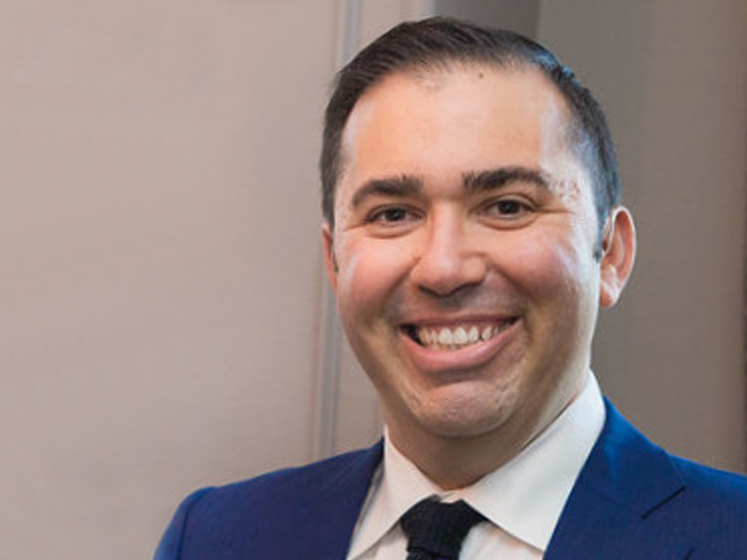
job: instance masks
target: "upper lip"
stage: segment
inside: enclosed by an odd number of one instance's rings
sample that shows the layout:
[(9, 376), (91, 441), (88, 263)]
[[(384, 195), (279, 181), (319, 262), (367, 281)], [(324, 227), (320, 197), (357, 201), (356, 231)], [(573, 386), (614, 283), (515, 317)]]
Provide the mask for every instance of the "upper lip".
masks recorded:
[(508, 313), (499, 313), (489, 314), (483, 313), (477, 314), (465, 314), (444, 316), (434, 315), (410, 317), (400, 322), (401, 327), (432, 328), (444, 327), (448, 328), (469, 325), (494, 324), (513, 320), (519, 315)]

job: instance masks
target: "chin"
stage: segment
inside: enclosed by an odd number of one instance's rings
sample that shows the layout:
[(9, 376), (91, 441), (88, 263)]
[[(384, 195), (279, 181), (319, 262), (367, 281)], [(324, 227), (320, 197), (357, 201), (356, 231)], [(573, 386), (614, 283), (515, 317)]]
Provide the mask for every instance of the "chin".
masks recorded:
[(429, 432), (440, 437), (449, 438), (476, 438), (500, 430), (516, 413), (516, 395), (512, 393), (486, 399), (486, 395), (463, 397), (446, 401), (433, 401), (416, 415), (420, 423)]

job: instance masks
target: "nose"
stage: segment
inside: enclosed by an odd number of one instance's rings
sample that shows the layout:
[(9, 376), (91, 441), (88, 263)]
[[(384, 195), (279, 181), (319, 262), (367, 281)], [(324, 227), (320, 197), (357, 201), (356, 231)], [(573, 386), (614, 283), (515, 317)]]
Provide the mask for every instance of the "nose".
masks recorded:
[(432, 213), (427, 227), (423, 233), (423, 241), (418, 247), (414, 256), (414, 263), (409, 277), (419, 290), (438, 297), (452, 296), (468, 287), (480, 284), (484, 279), (487, 272), (487, 265), (484, 252), (479, 246), (458, 212)]

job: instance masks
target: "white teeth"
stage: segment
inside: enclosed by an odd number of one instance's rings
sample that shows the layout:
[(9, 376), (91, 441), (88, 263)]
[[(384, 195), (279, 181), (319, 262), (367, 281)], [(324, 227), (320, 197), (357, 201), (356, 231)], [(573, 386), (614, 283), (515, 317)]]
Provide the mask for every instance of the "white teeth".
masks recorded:
[(473, 344), (479, 341), (480, 337), (479, 330), (476, 326), (474, 326), (470, 328), (468, 335), (468, 340), (470, 344)]
[(421, 330), (419, 334), (419, 338), (421, 343), (426, 346), (431, 345), (433, 342), (432, 334), (428, 331), (424, 330)]
[(454, 350), (483, 341), (487, 341), (494, 337), (511, 325), (511, 321), (498, 325), (486, 326), (481, 328), (475, 325), (469, 326), (459, 326), (453, 329), (442, 327), (440, 329), (428, 328), (418, 328), (415, 332), (415, 338), (424, 346), (452, 350)]
[(469, 339), (467, 333), (464, 328), (458, 327), (454, 332), (453, 340), (455, 344), (459, 345), (463, 345), (467, 343)]
[(444, 346), (448, 346), (449, 345), (454, 344), (454, 336), (450, 330), (446, 328), (442, 328), (439, 333), (438, 338), (438, 343)]

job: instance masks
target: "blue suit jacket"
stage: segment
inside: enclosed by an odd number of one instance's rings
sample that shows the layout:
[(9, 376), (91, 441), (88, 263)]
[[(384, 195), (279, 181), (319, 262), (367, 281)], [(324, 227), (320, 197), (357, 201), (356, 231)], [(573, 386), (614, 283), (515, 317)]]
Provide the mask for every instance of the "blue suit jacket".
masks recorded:
[[(665, 451), (651, 443), (621, 417), (608, 402), (606, 424), (569, 497), (545, 555), (546, 560), (747, 560), (747, 477), (714, 470), (668, 455)], [(345, 560), (355, 523), (382, 453), (380, 444), (369, 449), (346, 454), (304, 467), (279, 471), (226, 487), (203, 489), (191, 495), (181, 504), (156, 553), (155, 560)]]

